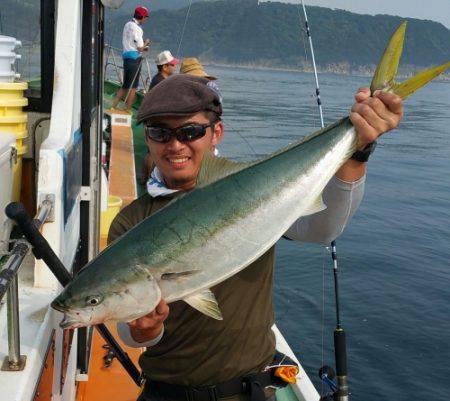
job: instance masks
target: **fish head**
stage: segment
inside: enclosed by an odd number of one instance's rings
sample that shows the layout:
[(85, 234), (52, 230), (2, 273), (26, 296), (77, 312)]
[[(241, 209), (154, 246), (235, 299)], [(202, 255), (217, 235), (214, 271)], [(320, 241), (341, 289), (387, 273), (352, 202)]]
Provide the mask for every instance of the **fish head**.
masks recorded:
[(54, 300), (51, 304), (52, 308), (64, 313), (64, 318), (60, 325), (63, 329), (72, 329), (80, 327), (95, 325), (109, 321), (114, 322), (134, 320), (154, 310), (161, 298), (161, 291), (155, 278), (145, 269), (138, 266), (132, 269), (128, 268), (120, 269), (114, 277), (101, 277), (101, 274), (94, 274), (93, 269), (90, 267), (76, 276)]

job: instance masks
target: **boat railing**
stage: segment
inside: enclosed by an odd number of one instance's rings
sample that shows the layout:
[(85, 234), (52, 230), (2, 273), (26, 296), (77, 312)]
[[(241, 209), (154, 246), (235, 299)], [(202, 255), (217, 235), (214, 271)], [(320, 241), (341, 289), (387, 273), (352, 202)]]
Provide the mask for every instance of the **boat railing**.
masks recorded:
[[(8, 334), (9, 354), (4, 363), (3, 370), (23, 370), (25, 363), (25, 357), (20, 355), (20, 340), (17, 281), (15, 288), (11, 287), (12, 283), (17, 277), (17, 273), (27, 253), (32, 247), (36, 258), (42, 259), (58, 281), (63, 287), (67, 286), (72, 279), (72, 275), (66, 268), (39, 230), (46, 221), (52, 221), (54, 217), (53, 212), (54, 197), (48, 194), (39, 206), (37, 216), (32, 220), (22, 204), (17, 202), (10, 203), (5, 210), (5, 214), (19, 226), (27, 241), (21, 241), (15, 245), (5, 267), (0, 273), (0, 302), (6, 292), (11, 289), (16, 292), (8, 297), (15, 301), (7, 310), (8, 326)], [(104, 324), (100, 323), (94, 326), (114, 352), (118, 360), (128, 373), (133, 381), (140, 387), (143, 382), (141, 373), (127, 354), (121, 347)]]
[[(123, 83), (123, 67), (120, 63), (122, 51), (121, 49), (112, 46), (108, 44), (105, 44), (105, 53), (106, 51), (105, 60), (105, 77), (107, 78), (111, 76), (111, 72), (107, 69), (114, 69), (112, 74), (116, 76), (117, 81), (121, 84)], [(142, 61), (140, 79), (144, 93), (148, 92), (152, 78), (150, 66), (148, 59), (148, 51), (143, 53)]]
[[(20, 239), (15, 242), (9, 257), (0, 273), (0, 302), (7, 292), (7, 323), (8, 345), (8, 354), (5, 358), (2, 365), (1, 370), (6, 371), (20, 371), (25, 368), (26, 356), (20, 355), (20, 335), (19, 312), (18, 272), (23, 263), (24, 259), (32, 247), (29, 242), (23, 239)], [(38, 211), (33, 221), (34, 224), (38, 230), (51, 216), (53, 205), (51, 198), (45, 198), (39, 206)]]

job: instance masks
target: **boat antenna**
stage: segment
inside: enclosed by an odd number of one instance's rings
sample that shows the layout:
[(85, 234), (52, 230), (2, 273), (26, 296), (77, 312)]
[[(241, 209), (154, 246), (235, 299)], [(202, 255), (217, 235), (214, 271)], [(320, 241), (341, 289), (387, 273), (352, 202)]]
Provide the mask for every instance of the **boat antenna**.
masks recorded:
[[(341, 324), (340, 315), (339, 293), (338, 276), (338, 263), (336, 247), (336, 241), (332, 241), (331, 246), (331, 253), (333, 264), (333, 271), (335, 294), (336, 316), (336, 327), (334, 331), (335, 362), (336, 366), (336, 373), (338, 384), (337, 389), (332, 387), (334, 399), (340, 401), (348, 401), (348, 393), (347, 366), (346, 343), (345, 332)], [(321, 127), (324, 128), (322, 104), (316, 64), (314, 50), (311, 33), (309, 26), (306, 8), (303, 0), (301, 0), (305, 21), (305, 27), (309, 42), (316, 86), (316, 98), (320, 117)], [(320, 379), (326, 379), (327, 375), (323, 373), (325, 367), (322, 367), (319, 372)]]

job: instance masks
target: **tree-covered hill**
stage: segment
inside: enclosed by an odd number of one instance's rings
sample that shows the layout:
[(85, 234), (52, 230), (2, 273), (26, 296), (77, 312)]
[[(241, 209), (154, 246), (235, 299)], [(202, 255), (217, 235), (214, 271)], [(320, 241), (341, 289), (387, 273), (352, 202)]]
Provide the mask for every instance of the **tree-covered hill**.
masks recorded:
[[(179, 56), (198, 56), (202, 61), (240, 65), (278, 67), (290, 69), (310, 69), (310, 62), (304, 57), (309, 51), (304, 28), (303, 14), (299, 5), (273, 2), (265, 2), (258, 5), (258, 0), (220, 0), (216, 1), (194, 0), (187, 19), (187, 7), (178, 8), (184, 4), (189, 4), (188, 0), (127, 0), (120, 10), (107, 12), (106, 41), (120, 48), (123, 24), (131, 17), (134, 5), (144, 3), (151, 9), (149, 21), (144, 26), (145, 36), (152, 40), (151, 57), (164, 48), (177, 53), (182, 32), (185, 27)], [(327, 69), (338, 72), (370, 70), (376, 65), (390, 35), (404, 18), (386, 15), (371, 16), (320, 7), (307, 7), (318, 65), (322, 70)], [(450, 60), (450, 30), (438, 22), (408, 18), (407, 38), (402, 64), (410, 68), (434, 65)], [(37, 0), (0, 0), (0, 33), (18, 37), (25, 43), (33, 43), (39, 39), (39, 20), (38, 9), (34, 6)]]
[[(180, 52), (180, 56), (198, 56), (201, 60), (234, 64), (260, 65), (290, 68), (305, 67), (305, 52), (306, 40), (303, 28), (304, 24), (301, 11), (298, 5), (272, 2), (258, 4), (257, 0), (219, 0), (221, 1), (193, 3), (186, 25)], [(371, 16), (319, 7), (309, 7), (309, 20), (314, 42), (317, 61), (322, 68), (360, 69), (367, 67), (372, 68), (377, 63), (390, 35), (403, 20), (408, 20), (407, 39), (402, 64), (412, 66), (428, 66), (450, 60), (450, 31), (438, 22), (384, 15)], [(154, 12), (144, 27), (145, 35), (153, 41), (153, 52), (163, 49), (177, 50), (188, 8), (170, 11), (164, 10)], [(118, 17), (113, 26), (121, 27), (127, 21), (122, 17)], [(115, 45), (120, 47), (120, 28), (115, 36)]]

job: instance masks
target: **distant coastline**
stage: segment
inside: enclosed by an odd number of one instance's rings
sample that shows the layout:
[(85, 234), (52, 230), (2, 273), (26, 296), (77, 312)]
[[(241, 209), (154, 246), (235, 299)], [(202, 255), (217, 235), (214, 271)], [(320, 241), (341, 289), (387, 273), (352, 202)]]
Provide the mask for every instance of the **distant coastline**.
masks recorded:
[[(306, 66), (302, 65), (297, 67), (290, 67), (290, 68), (267, 64), (245, 63), (236, 63), (220, 62), (209, 60), (207, 61), (201, 60), (204, 65), (208, 66), (230, 68), (234, 68), (262, 70), (274, 71), (293, 72), (312, 73), (314, 72), (312, 66)], [(372, 77), (375, 71), (376, 66), (362, 66), (353, 68), (343, 65), (324, 66), (318, 66), (318, 73), (325, 73), (330, 74), (351, 76)], [(407, 79), (426, 67), (421, 68), (414, 66), (410, 66), (402, 68), (396, 76), (400, 79)], [(450, 73), (445, 73), (436, 79), (436, 81), (441, 81), (450, 82)]]

